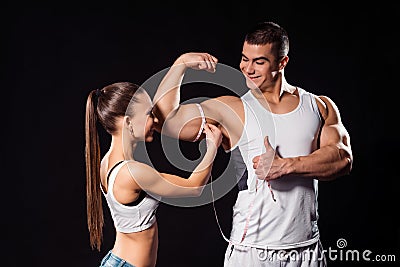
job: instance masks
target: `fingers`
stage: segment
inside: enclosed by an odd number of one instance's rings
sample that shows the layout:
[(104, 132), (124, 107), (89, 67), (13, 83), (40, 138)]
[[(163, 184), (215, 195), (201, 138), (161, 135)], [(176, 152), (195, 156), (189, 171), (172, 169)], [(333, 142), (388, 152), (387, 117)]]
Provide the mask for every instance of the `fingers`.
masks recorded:
[(205, 124), (211, 131), (215, 132), (216, 131), (220, 131), (220, 129), (216, 126), (212, 124), (207, 123)]
[(204, 126), (204, 131), (206, 135), (211, 136), (211, 135), (215, 137), (214, 138), (223, 136), (222, 135), (222, 133), (220, 129), (216, 126), (215, 125), (206, 123)]
[(204, 124), (204, 129), (203, 130), (206, 135), (210, 134), (211, 132), (211, 130), (208, 124), (206, 124), (208, 123)]
[(216, 126), (215, 125), (206, 123), (204, 126), (204, 132), (206, 135), (206, 139), (208, 140), (212, 140), (215, 144), (217, 148), (221, 143), (222, 141), (222, 133), (220, 129)]
[(260, 158), (260, 156), (255, 156), (257, 157), (254, 157), (252, 161), (253, 163), (253, 167), (255, 170), (258, 166), (258, 165)]
[(199, 69), (208, 71), (209, 72), (214, 73), (216, 69), (216, 67), (218, 60), (213, 56), (207, 53), (203, 53), (201, 56), (203, 57), (203, 61), (199, 63)]
[(216, 67), (218, 62), (217, 58), (207, 53), (199, 53), (193, 52), (191, 53), (187, 53), (181, 56), (181, 58), (183, 62), (186, 66), (194, 69), (203, 70), (213, 73), (216, 71)]
[(214, 135), (215, 135), (209, 124), (206, 123), (204, 126), (204, 130), (203, 130), (206, 135), (206, 138), (209, 138), (214, 139)]
[(218, 62), (217, 58), (213, 57), (215, 56), (209, 55), (209, 61), (206, 61), (210, 64), (209, 65), (210, 72), (214, 72), (216, 71), (216, 67)]
[(260, 157), (261, 156), (255, 156), (252, 161), (253, 163), (257, 163), (259, 161)]

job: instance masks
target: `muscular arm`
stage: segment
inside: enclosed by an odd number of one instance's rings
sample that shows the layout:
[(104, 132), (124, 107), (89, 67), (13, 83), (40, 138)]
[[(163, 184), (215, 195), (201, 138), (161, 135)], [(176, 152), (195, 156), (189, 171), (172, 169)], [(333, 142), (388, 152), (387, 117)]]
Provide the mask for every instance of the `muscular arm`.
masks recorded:
[[(162, 80), (154, 97), (154, 107), (153, 111), (159, 122), (158, 131), (166, 135), (186, 141), (191, 141), (195, 140), (202, 122), (200, 112), (198, 108), (195, 104), (188, 104), (180, 105), (180, 89), (185, 72), (189, 68), (214, 72), (217, 59), (206, 53), (188, 53), (180, 56), (170, 68)], [(208, 123), (217, 124), (209, 118)]]
[(352, 168), (353, 157), (350, 142), (350, 137), (341, 120), (339, 110), (332, 100), (326, 97), (322, 96), (317, 99), (318, 106), (323, 120), (323, 125), (320, 133), (319, 142), (319, 148), (309, 155), (289, 158), (282, 158), (276, 154), (266, 138), (265, 143), (266, 153), (256, 157), (253, 160), (255, 171), (259, 178), (269, 180), (276, 179), (284, 175), (299, 175), (305, 177), (316, 178), (323, 181), (332, 180), (338, 177), (349, 174)]
[(306, 177), (316, 177), (320, 180), (332, 180), (340, 176), (347, 175), (351, 171), (353, 158), (350, 142), (350, 137), (341, 120), (339, 110), (333, 101), (327, 97), (322, 96), (316, 99), (324, 121), (320, 134), (319, 149), (307, 156), (302, 156), (290, 159), (286, 167), (288, 173), (299, 174)]
[[(165, 135), (187, 141), (194, 141), (198, 135), (202, 122), (200, 110), (196, 104), (180, 104), (180, 88), (186, 70), (189, 68), (214, 72), (217, 60), (209, 54), (203, 53), (188, 53), (180, 56), (170, 68), (161, 82), (154, 97), (154, 112), (159, 121), (159, 126), (158, 131)], [(220, 127), (224, 136), (223, 145), (225, 149), (238, 139), (241, 133), (241, 126), (244, 119), (243, 108), (242, 104), (239, 98), (234, 96), (223, 96), (203, 101), (201, 104), (207, 123), (215, 125)], [(202, 134), (200, 138), (205, 138)]]

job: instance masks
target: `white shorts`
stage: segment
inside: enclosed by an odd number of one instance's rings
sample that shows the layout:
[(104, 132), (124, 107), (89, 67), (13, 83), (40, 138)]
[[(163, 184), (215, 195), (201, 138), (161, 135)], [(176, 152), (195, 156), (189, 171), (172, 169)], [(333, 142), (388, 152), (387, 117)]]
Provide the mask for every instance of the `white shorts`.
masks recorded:
[(327, 263), (325, 255), (320, 241), (317, 242), (309, 246), (284, 250), (268, 250), (245, 246), (229, 244), (226, 250), (224, 262), (224, 267), (291, 267), (326, 267)]

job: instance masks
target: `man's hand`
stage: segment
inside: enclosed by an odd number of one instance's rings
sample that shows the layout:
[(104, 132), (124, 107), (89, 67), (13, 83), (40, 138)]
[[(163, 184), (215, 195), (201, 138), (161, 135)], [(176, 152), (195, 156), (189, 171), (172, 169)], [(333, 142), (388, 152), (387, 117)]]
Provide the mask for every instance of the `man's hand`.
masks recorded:
[(286, 173), (283, 172), (284, 168), (285, 160), (279, 156), (277, 154), (270, 144), (267, 135), (264, 140), (264, 144), (266, 151), (262, 154), (253, 158), (252, 163), (253, 161), (253, 168), (255, 169), (255, 173), (259, 179), (266, 180), (272, 180), (278, 178)]
[(191, 68), (197, 70), (204, 70), (213, 73), (216, 71), (216, 66), (218, 62), (217, 58), (207, 53), (203, 53), (191, 52), (190, 53), (186, 53), (181, 55), (176, 61), (174, 65), (179, 64), (184, 64), (187, 68)]

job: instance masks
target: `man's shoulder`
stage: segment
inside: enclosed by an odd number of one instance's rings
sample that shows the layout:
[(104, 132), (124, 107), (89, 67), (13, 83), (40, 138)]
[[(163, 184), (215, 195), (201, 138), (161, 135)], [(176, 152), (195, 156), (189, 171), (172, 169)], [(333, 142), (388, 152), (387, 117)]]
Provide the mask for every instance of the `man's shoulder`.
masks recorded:
[(238, 105), (242, 104), (242, 101), (240, 97), (239, 96), (229, 95), (223, 95), (225, 96), (220, 96), (213, 99), (229, 105)]
[(216, 120), (221, 121), (225, 120), (234, 116), (240, 115), (240, 117), (244, 117), (243, 106), (243, 102), (239, 96), (231, 95), (223, 95), (207, 100), (202, 103), (202, 107), (203, 107), (205, 112), (211, 116), (215, 116)]
[(232, 95), (222, 95), (224, 96), (220, 96), (213, 98), (209, 99), (203, 102), (202, 105), (207, 106), (214, 108), (217, 108), (221, 106), (229, 107), (233, 109), (235, 109), (243, 107), (242, 99), (238, 96)]
[(216, 98), (216, 100), (223, 104), (223, 106), (227, 107), (229, 108), (224, 110), (229, 113), (232, 111), (233, 111), (237, 114), (239, 114), (243, 113), (243, 107), (244, 109), (243, 101), (239, 96), (229, 95), (224, 95), (226, 96), (221, 96)]

